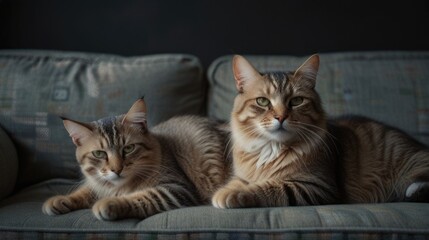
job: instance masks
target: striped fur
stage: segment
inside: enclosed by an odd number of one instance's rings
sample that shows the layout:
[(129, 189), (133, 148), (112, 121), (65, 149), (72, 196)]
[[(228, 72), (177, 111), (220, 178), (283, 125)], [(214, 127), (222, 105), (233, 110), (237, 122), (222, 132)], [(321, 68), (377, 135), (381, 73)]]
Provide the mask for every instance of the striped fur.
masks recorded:
[(232, 150), (234, 175), (228, 183), (216, 192), (212, 199), (212, 204), (219, 208), (254, 207), (327, 204), (336, 203), (366, 203), (410, 200), (417, 201), (416, 196), (428, 192), (429, 168), (429, 152), (425, 147), (398, 130), (372, 120), (359, 117), (352, 117), (333, 120), (327, 120), (318, 94), (315, 89), (316, 78), (319, 65), (319, 56), (313, 55), (294, 72), (275, 72), (260, 74), (244, 57), (236, 56), (233, 60), (233, 71), (238, 92), (231, 115)]
[[(145, 118), (146, 112), (145, 102), (141, 99), (134, 104), (126, 115), (104, 118), (89, 124), (64, 119), (65, 126), (76, 145), (76, 156), (85, 177), (85, 182), (75, 191), (68, 195), (62, 196), (56, 196), (47, 200), (43, 207), (44, 213), (51, 215), (61, 214), (78, 209), (91, 208), (97, 218), (103, 220), (111, 220), (130, 217), (143, 218), (168, 210), (189, 206), (199, 205), (208, 203), (215, 190), (224, 183), (228, 173), (224, 160), (224, 137), (214, 123), (205, 118), (194, 116), (175, 117), (159, 125), (148, 131)], [(105, 153), (105, 157), (100, 158), (96, 156)], [(94, 155), (94, 151), (104, 151)]]

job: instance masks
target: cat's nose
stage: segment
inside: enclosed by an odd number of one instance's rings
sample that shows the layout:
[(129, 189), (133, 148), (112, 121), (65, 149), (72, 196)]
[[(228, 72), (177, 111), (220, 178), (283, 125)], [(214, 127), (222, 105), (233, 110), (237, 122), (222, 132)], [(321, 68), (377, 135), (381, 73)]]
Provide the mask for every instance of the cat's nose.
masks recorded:
[(280, 124), (282, 124), (287, 117), (288, 116), (274, 116), (275, 119), (279, 121)]
[(112, 169), (110, 170), (115, 173), (116, 173), (119, 177), (123, 169), (121, 166), (120, 168)]

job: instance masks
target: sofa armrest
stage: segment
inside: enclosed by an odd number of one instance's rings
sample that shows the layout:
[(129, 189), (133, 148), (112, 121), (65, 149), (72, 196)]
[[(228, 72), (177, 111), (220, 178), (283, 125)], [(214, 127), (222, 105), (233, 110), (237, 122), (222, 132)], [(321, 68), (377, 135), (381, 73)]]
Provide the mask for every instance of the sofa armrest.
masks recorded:
[(13, 190), (15, 186), (17, 176), (18, 168), (18, 159), (16, 150), (14, 145), (12, 141), (5, 131), (0, 127), (0, 200), (8, 196)]

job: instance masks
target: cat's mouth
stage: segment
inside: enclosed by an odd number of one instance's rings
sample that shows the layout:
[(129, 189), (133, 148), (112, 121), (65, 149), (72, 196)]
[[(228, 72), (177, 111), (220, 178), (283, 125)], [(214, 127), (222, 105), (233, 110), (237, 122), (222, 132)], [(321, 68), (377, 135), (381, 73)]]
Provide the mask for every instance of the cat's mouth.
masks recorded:
[(288, 134), (289, 132), (289, 131), (283, 128), (280, 128), (276, 129), (268, 130), (270, 133), (275, 134)]
[(111, 172), (108, 174), (103, 176), (103, 180), (104, 180), (112, 184), (117, 185), (123, 182), (125, 178), (121, 175), (116, 174), (116, 173)]
[(276, 129), (271, 129), (267, 130), (271, 139), (278, 142), (283, 142), (289, 140), (293, 137), (294, 134), (289, 130), (282, 127), (280, 127)]

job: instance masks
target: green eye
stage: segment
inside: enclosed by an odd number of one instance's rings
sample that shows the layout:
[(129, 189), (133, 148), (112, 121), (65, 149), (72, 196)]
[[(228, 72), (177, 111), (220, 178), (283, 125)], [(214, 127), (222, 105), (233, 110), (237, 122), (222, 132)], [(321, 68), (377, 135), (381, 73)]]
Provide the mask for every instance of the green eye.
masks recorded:
[(128, 154), (134, 151), (135, 147), (135, 145), (133, 144), (129, 144), (131, 145), (128, 145), (123, 148), (123, 152), (126, 154)]
[(300, 97), (294, 97), (296, 98), (292, 98), (290, 101), (290, 105), (293, 106), (297, 106), (303, 103), (304, 98)]
[(270, 103), (269, 99), (268, 99), (264, 97), (260, 97), (256, 98), (256, 103), (260, 106), (265, 107), (269, 105)]
[(107, 153), (105, 151), (97, 150), (96, 151), (92, 151), (92, 155), (96, 158), (101, 159), (106, 159), (107, 157)]

